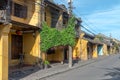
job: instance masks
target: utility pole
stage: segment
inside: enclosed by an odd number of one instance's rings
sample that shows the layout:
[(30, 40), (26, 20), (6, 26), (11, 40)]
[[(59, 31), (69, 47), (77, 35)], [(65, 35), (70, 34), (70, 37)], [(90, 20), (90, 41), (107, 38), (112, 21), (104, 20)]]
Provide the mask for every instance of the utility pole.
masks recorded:
[(68, 0), (69, 10), (69, 18), (73, 17), (72, 16), (72, 11), (73, 7), (72, 4), (72, 0)]
[(112, 37), (110, 32), (110, 54), (112, 54)]
[[(69, 68), (71, 68), (73, 63), (72, 62), (72, 48), (73, 47), (69, 46)], [(72, 16), (72, 8), (73, 10), (72, 4), (72, 0), (68, 0), (69, 10), (69, 20)]]

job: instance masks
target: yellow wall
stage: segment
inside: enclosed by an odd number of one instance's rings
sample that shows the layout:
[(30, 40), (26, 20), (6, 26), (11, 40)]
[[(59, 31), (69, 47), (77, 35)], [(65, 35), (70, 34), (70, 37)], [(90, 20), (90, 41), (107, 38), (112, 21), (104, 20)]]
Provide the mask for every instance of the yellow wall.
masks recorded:
[(12, 54), (11, 53), (11, 43), (12, 37), (11, 36), (12, 34), (16, 34), (15, 31), (10, 31), (8, 40), (9, 42), (9, 66), (13, 66), (18, 64), (19, 62), (19, 60), (17, 59), (11, 59)]
[(88, 41), (84, 39), (82, 39), (84, 35), (84, 33), (81, 33), (80, 38), (76, 40), (76, 44), (74, 48), (73, 49), (73, 59), (80, 58), (82, 60), (87, 60), (88, 59), (87, 52), (87, 45)]
[[(34, 64), (38, 59), (39, 57), (40, 59), (40, 36), (38, 32), (36, 32), (36, 36), (34, 38), (32, 34), (33, 33), (29, 33), (23, 34), (23, 53), (25, 53), (25, 57), (24, 62), (26, 64)], [(19, 61), (18, 59), (11, 59), (11, 55), (9, 55), (9, 61), (10, 59), (9, 65), (11, 66), (18, 65)], [(16, 34), (12, 32), (11, 32), (9, 36), (9, 54), (11, 54), (11, 34)]]
[(3, 50), (2, 38), (2, 29), (1, 29), (3, 26), (0, 26), (1, 27), (0, 29), (0, 79), (2, 80), (3, 76), (3, 69), (2, 71), (3, 67), (3, 57), (4, 59), (3, 54), (2, 48)]
[(73, 49), (73, 59), (80, 58), (80, 39), (77, 39), (76, 42), (76, 44), (74, 48)]
[[(27, 14), (27, 18), (21, 18), (11, 15), (11, 19), (14, 21), (15, 21), (27, 24), (35, 26), (39, 25), (38, 24), (38, 19), (40, 20), (42, 19), (39, 19), (41, 17), (40, 12), (40, 5), (39, 4), (35, 4), (35, 2), (39, 3), (42, 1), (40, 0), (14, 0), (12, 1), (26, 6), (27, 6), (27, 11), (28, 9)], [(40, 17), (38, 17), (38, 16), (39, 16)]]
[(53, 54), (46, 55), (48, 61), (60, 61), (58, 62), (63, 61), (63, 58), (64, 50), (60, 48), (58, 48), (54, 51), (56, 52)]
[(108, 51), (107, 46), (106, 44), (103, 44), (103, 55), (108, 55)]
[(87, 52), (87, 43), (89, 42), (83, 39), (80, 40), (79, 38), (76, 42), (76, 44), (74, 48), (73, 49), (73, 59), (80, 58), (82, 60), (87, 60), (88, 59)]
[(116, 52), (116, 47), (112, 48), (112, 54), (115, 54)]
[(81, 47), (81, 53), (80, 54), (81, 60), (87, 60), (88, 59), (87, 50), (87, 44), (89, 42), (83, 39), (81, 41), (81, 45), (80, 43)]
[(94, 45), (93, 46), (93, 58), (97, 58), (98, 57), (97, 48), (97, 44), (96, 44)]
[(114, 48), (110, 47), (110, 53), (108, 54), (113, 54), (113, 49)]
[(11, 24), (7, 24), (9, 25), (0, 25), (0, 80), (8, 80), (8, 36), (11, 26)]
[(39, 33), (36, 33), (36, 37), (33, 37), (32, 34), (28, 33), (30, 34), (24, 34), (23, 37), (23, 51), (25, 54), (25, 63), (28, 64), (35, 64), (33, 63), (37, 62), (38, 58), (40, 58), (40, 45), (39, 47), (40, 43), (40, 37)]

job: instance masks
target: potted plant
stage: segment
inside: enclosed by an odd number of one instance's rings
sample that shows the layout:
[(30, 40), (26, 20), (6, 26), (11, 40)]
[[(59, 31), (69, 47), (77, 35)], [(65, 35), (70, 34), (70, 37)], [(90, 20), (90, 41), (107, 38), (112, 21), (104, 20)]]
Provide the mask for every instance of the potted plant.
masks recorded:
[(50, 62), (46, 60), (45, 59), (44, 64), (45, 69), (49, 68), (50, 66)]

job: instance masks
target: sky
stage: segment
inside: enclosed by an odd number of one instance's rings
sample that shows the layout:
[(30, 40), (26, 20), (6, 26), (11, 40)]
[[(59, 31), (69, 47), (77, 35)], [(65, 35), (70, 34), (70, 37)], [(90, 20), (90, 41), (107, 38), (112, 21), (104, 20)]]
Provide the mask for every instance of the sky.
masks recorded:
[[(105, 36), (110, 36), (111, 34), (112, 38), (113, 38), (119, 39), (120, 41), (120, 0), (73, 0), (73, 13), (76, 17), (81, 18), (83, 22), (82, 21), (82, 25), (91, 31), (96, 34), (101, 33), (107, 35)], [(65, 7), (68, 7), (67, 0), (54, 0), (54, 2), (58, 4), (63, 4), (67, 6)]]

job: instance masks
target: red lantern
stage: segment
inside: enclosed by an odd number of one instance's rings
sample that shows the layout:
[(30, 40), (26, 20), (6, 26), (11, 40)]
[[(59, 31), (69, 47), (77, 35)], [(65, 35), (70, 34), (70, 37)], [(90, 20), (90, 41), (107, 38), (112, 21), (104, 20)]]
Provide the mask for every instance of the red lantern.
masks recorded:
[(16, 30), (16, 34), (18, 35), (22, 35), (22, 31), (18, 30)]

